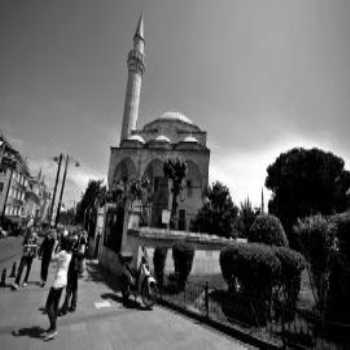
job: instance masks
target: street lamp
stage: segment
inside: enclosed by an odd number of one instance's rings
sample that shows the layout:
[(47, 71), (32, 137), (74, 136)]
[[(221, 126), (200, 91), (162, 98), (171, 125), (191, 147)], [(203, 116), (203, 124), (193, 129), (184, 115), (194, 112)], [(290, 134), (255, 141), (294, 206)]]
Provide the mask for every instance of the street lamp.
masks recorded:
[(62, 152), (61, 154), (60, 152), (59, 156), (55, 156), (53, 159), (54, 161), (58, 163), (58, 165), (56, 175), (52, 200), (49, 212), (49, 223), (51, 224), (53, 217), (54, 207), (56, 196), (58, 184), (61, 168), (63, 156)]
[(68, 166), (70, 161), (73, 161), (75, 166), (78, 167), (80, 166), (79, 162), (74, 159), (67, 154), (66, 153), (65, 163), (65, 167), (62, 182), (60, 196), (58, 204), (56, 217), (55, 222), (55, 226), (57, 226), (60, 214), (60, 213), (62, 202), (63, 195), (66, 181)]

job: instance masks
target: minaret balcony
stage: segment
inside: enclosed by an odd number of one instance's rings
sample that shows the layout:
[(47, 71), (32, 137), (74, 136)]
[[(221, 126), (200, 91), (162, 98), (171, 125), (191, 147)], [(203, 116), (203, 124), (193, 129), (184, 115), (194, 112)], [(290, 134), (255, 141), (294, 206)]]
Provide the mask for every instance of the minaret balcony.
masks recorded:
[(128, 63), (129, 61), (130, 60), (134, 60), (141, 61), (143, 65), (144, 63), (144, 55), (142, 53), (135, 49), (133, 49), (129, 51), (128, 58)]
[(136, 50), (131, 50), (129, 53), (127, 62), (129, 71), (138, 72), (142, 74), (143, 74), (145, 70), (144, 55), (139, 52)]

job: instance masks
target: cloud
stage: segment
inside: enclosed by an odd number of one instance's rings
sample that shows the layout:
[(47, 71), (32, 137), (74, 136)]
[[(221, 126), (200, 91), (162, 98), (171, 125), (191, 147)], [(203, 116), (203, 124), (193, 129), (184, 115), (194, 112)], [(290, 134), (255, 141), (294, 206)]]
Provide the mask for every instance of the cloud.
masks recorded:
[[(71, 207), (73, 203), (79, 201), (88, 184), (89, 180), (97, 180), (101, 179), (105, 182), (106, 175), (98, 172), (86, 166), (76, 167), (71, 163), (68, 169), (66, 182), (64, 191), (63, 200), (67, 207)], [(28, 162), (33, 176), (37, 175), (41, 168), (42, 172), (50, 191), (53, 191), (57, 169), (57, 163), (49, 159), (29, 159)], [(64, 171), (64, 162), (61, 169), (57, 196), (59, 195)]]
[(239, 152), (232, 150), (225, 153), (219, 153), (214, 149), (212, 151), (209, 178), (210, 182), (218, 180), (229, 187), (233, 199), (236, 204), (242, 202), (245, 198), (249, 197), (254, 206), (260, 206), (261, 202), (261, 189), (264, 188), (265, 200), (265, 209), (271, 195), (270, 191), (264, 187), (264, 184), (267, 173), (266, 172), (268, 165), (272, 164), (279, 154), (295, 147), (301, 147), (308, 148), (317, 147), (326, 151), (330, 151), (341, 157), (345, 160), (345, 167), (349, 167), (350, 164), (346, 162), (349, 157), (349, 153), (339, 148), (335, 147), (332, 142), (325, 140), (312, 140), (299, 135), (290, 135), (281, 139), (271, 145), (267, 145), (265, 148), (257, 150), (251, 150), (244, 152)]

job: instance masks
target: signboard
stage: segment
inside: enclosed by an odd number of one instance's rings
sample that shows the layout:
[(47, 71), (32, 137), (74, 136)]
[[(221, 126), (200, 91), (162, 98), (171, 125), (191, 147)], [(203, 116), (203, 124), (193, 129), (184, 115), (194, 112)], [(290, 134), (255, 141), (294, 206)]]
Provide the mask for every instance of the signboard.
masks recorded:
[(170, 214), (171, 214), (170, 210), (166, 209), (163, 209), (162, 212), (162, 224), (164, 224), (168, 225), (170, 222)]

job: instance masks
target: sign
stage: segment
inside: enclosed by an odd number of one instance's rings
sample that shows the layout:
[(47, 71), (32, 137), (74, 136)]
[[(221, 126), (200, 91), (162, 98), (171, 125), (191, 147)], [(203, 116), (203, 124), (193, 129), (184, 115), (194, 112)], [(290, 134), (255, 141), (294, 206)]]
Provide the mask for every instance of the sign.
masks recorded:
[(170, 210), (166, 209), (163, 209), (162, 212), (162, 224), (164, 224), (168, 225), (170, 222), (170, 214), (171, 214)]

